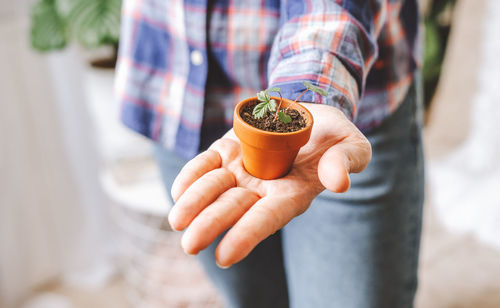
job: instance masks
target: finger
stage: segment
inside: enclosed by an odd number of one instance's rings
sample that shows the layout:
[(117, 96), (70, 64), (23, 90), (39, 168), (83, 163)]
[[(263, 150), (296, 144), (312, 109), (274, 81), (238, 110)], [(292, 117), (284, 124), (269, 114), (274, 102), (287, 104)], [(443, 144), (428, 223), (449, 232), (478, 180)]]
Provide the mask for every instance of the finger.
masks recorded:
[(218, 152), (212, 150), (208, 150), (198, 155), (187, 163), (182, 169), (175, 179), (171, 189), (171, 195), (175, 203), (189, 186), (193, 183), (203, 175), (210, 171), (220, 167), (222, 162), (221, 158)]
[(225, 139), (229, 139), (235, 141), (239, 143), (239, 140), (234, 132), (234, 131), (235, 130), (231, 129), (222, 137)]
[(301, 214), (303, 210), (298, 209), (294, 200), (285, 198), (275, 197), (266, 197), (257, 201), (240, 219), (226, 234), (217, 247), (215, 254), (217, 264), (221, 267), (225, 268), (240, 261), (248, 255), (257, 244), (281, 228), (296, 216)]
[(331, 191), (340, 193), (348, 190), (350, 186), (350, 182), (349, 173), (357, 173), (362, 171), (368, 164), (371, 158), (371, 146), (364, 136), (359, 136), (352, 138), (345, 138), (342, 142), (335, 145), (328, 149), (322, 156), (318, 164), (318, 176), (322, 184)]
[(219, 153), (220, 157), (221, 157), (222, 165), (227, 164), (234, 161), (238, 155), (240, 151), (240, 147), (238, 141), (232, 138), (235, 137), (234, 132), (231, 130), (224, 135), (224, 137), (219, 139), (212, 144), (209, 149), (213, 150)]
[(350, 186), (350, 180), (348, 170), (348, 163), (346, 157), (343, 152), (338, 149), (334, 146), (326, 151), (321, 158), (318, 167), (318, 176), (321, 182), (328, 190), (339, 193), (344, 192), (348, 190)]
[(192, 222), (184, 234), (181, 243), (184, 251), (189, 254), (196, 254), (207, 247), (222, 233), (227, 229), (235, 224), (240, 218), (259, 198), (257, 194), (248, 189), (240, 187), (234, 187), (225, 192), (215, 201), (209, 206), (204, 209)]
[(218, 198), (223, 193), (235, 185), (235, 179), (232, 173), (225, 168), (218, 168), (207, 173), (202, 176), (191, 185), (185, 191), (178, 200), (170, 212), (168, 218), (170, 224), (173, 229), (179, 231), (185, 229), (200, 212)]

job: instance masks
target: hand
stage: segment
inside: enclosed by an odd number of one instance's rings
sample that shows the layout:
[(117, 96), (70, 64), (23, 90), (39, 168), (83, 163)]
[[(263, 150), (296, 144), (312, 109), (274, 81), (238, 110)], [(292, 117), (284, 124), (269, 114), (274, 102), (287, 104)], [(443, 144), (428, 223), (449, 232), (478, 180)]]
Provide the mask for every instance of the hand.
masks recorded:
[(312, 104), (304, 104), (313, 115), (315, 121), (309, 142), (300, 150), (289, 174), (276, 180), (262, 180), (249, 175), (243, 167), (239, 141), (231, 130), (222, 138), (212, 144), (210, 148), (187, 163), (174, 181), (171, 192), (176, 203), (169, 215), (169, 221), (172, 228), (179, 231), (187, 228), (180, 243), (187, 254), (195, 254), (209, 246), (220, 234), (229, 229), (217, 247), (215, 255), (217, 264), (222, 267), (227, 267), (244, 259), (257, 244), (287, 224), (290, 220), (306, 211), (314, 198), (326, 188), (334, 192), (346, 192), (350, 187), (349, 173), (361, 172), (371, 160), (371, 147), (368, 141), (363, 135), (344, 115), (341, 111), (331, 106)]

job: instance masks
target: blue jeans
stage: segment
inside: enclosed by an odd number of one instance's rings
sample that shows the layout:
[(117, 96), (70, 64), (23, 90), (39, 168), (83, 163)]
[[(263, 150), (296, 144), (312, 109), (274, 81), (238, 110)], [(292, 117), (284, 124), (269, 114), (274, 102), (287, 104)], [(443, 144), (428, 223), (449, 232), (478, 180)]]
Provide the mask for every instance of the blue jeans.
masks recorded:
[[(352, 185), (348, 192), (341, 194), (325, 191), (320, 194), (305, 213), (291, 221), (288, 225), (258, 245), (246, 259), (228, 269), (220, 269), (214, 263), (214, 252), (220, 238), (198, 256), (206, 271), (230, 307), (273, 308), (279, 307), (316, 308), (326, 307), (359, 308), (399, 308), (412, 307), (417, 285), (417, 271), (422, 218), (424, 165), (422, 153), (420, 107), (416, 87), (412, 85), (405, 100), (399, 108), (377, 128), (365, 134), (373, 148), (373, 160), (361, 174), (351, 174)], [(186, 161), (158, 146), (156, 154), (168, 192), (175, 176)]]

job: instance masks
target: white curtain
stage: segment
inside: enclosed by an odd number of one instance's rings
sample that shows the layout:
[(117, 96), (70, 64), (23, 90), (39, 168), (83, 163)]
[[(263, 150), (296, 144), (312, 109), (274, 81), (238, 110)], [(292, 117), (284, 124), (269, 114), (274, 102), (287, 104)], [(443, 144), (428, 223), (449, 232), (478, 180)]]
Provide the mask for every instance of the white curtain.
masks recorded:
[(95, 145), (92, 124), (87, 111), (85, 93), (83, 89), (82, 61), (71, 51), (41, 56), (29, 48), (28, 1), (3, 1), (0, 6), (0, 307), (15, 306), (32, 288), (50, 279), (61, 277), (67, 281), (81, 284), (94, 285), (104, 280), (113, 269), (109, 261), (113, 253), (113, 231), (108, 212), (108, 202), (99, 184), (100, 159)]
[[(432, 191), (431, 196), (436, 207), (438, 216), (448, 228), (456, 232), (473, 234), (482, 241), (500, 250), (500, 125), (500, 37), (498, 31), (500, 27), (500, 0), (488, 0), (486, 3), (485, 16), (482, 27), (482, 45), (480, 49), (481, 58), (478, 73), (478, 89), (471, 104), (470, 123), (470, 130), (467, 139), (454, 153), (438, 161), (431, 161), (429, 171), (429, 178), (432, 185)], [(453, 110), (449, 110), (452, 117)]]

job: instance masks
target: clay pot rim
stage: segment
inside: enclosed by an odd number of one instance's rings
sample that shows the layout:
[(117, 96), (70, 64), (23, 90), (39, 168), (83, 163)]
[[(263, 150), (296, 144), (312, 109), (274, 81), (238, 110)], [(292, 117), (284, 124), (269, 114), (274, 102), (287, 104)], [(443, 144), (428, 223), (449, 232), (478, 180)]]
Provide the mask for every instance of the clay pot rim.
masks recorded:
[[(290, 136), (297, 135), (302, 133), (306, 130), (311, 128), (314, 124), (314, 120), (312, 115), (308, 109), (299, 103), (295, 103), (289, 99), (283, 98), (283, 101), (286, 101), (291, 105), (287, 108), (290, 108), (302, 111), (309, 115), (306, 118), (306, 126), (299, 130), (293, 132), (289, 132), (283, 133), (266, 131), (255, 127), (249, 124), (242, 119), (240, 113), (241, 108), (245, 106), (249, 103), (254, 101), (258, 101), (258, 98), (255, 96), (243, 100), (238, 103), (235, 108), (235, 114), (242, 125), (246, 128), (256, 132), (260, 134), (271, 136)], [(271, 96), (272, 99), (279, 101), (280, 97)]]

